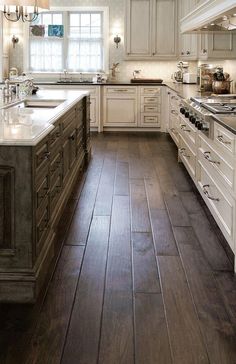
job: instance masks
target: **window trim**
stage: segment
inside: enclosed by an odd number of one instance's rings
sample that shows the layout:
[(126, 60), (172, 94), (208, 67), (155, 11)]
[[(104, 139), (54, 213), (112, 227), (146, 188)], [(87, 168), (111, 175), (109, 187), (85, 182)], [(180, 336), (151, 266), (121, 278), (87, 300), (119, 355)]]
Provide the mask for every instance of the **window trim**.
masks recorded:
[[(71, 7), (51, 7), (50, 10), (52, 12), (63, 12), (63, 21), (67, 22), (69, 12), (76, 12), (83, 11), (94, 12), (98, 11), (103, 13), (103, 21), (104, 43), (104, 72), (107, 73), (109, 72), (109, 7), (83, 7), (73, 6)], [(23, 54), (23, 63), (24, 71), (31, 74), (39, 77), (41, 76), (50, 75), (51, 77), (56, 76), (58, 77), (62, 72), (52, 72), (54, 71), (44, 72), (36, 71), (36, 72), (29, 70), (29, 29), (30, 23), (24, 23), (24, 34), (25, 44)], [(83, 72), (83, 74), (93, 74), (97, 72)], [(82, 72), (68, 72), (71, 74), (78, 74)], [(66, 36), (63, 41), (67, 43)]]

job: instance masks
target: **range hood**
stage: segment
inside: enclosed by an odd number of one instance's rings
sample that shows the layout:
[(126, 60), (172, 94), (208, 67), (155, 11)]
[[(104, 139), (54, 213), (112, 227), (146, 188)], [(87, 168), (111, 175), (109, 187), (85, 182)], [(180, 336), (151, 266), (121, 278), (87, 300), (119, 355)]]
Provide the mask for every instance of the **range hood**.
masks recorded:
[(232, 31), (236, 30), (236, 0), (205, 0), (200, 3), (196, 8), (181, 20), (180, 25), (181, 33), (200, 33), (219, 32)]

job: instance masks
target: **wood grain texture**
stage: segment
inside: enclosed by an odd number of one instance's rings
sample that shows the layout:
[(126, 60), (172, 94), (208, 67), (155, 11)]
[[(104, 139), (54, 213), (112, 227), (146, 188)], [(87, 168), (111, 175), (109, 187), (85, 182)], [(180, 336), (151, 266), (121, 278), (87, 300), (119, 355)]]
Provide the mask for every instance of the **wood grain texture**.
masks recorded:
[(134, 343), (133, 320), (133, 309), (132, 292), (122, 292), (111, 290), (106, 291), (103, 311), (103, 315), (100, 348), (98, 364), (134, 364)]
[(157, 255), (178, 255), (178, 251), (176, 245), (175, 239), (173, 233), (169, 218), (166, 210), (155, 209), (151, 209), (150, 212), (151, 221), (153, 238), (155, 247), (155, 251)]
[(135, 292), (156, 293), (160, 293), (160, 285), (154, 249), (152, 235), (149, 233), (132, 233), (133, 262), (133, 274), (134, 290)]
[(165, 307), (168, 327), (171, 346), (175, 364), (190, 364), (209, 363), (207, 352), (205, 347), (200, 329), (200, 324), (193, 304), (191, 295), (187, 284), (186, 277), (183, 270), (180, 258), (172, 256), (171, 257), (161, 256), (158, 259), (164, 303)]
[(66, 341), (62, 362), (64, 364), (71, 364), (75, 363), (86, 364), (97, 364), (99, 341), (104, 289), (106, 261), (107, 254), (110, 223), (110, 218), (105, 216), (100, 217), (96, 216), (93, 219), (84, 257), (81, 273), (77, 290)]
[(161, 190), (160, 185), (160, 184), (157, 178), (152, 178), (148, 179), (145, 179), (145, 186), (148, 203), (149, 210), (154, 209), (166, 209), (166, 208)]
[(135, 364), (152, 364), (156, 363), (165, 364), (171, 364), (172, 360), (165, 316), (164, 307), (161, 294), (146, 294), (136, 293), (134, 302), (135, 306)]
[(194, 230), (204, 252), (206, 258), (211, 266), (213, 270), (232, 271), (232, 265), (227, 256), (217, 237), (204, 212), (203, 211), (194, 214), (190, 214), (191, 224)]
[(131, 254), (130, 218), (129, 201), (129, 196), (114, 196), (113, 202), (111, 224), (110, 236), (109, 241), (109, 247), (107, 267), (106, 282), (106, 290), (123, 291), (132, 291), (132, 277)]
[(214, 276), (223, 298), (225, 306), (229, 315), (232, 324), (236, 327), (236, 277), (234, 273), (232, 272), (216, 272), (218, 273), (214, 273)]
[(70, 316), (77, 282), (79, 275), (84, 251), (84, 247), (73, 247), (67, 246), (63, 249), (61, 258), (48, 291), (46, 300), (40, 314), (39, 321), (30, 343), (25, 364), (41, 364), (45, 363), (49, 364), (53, 363), (55, 364), (60, 363), (62, 353), (63, 345)]
[(143, 179), (139, 179), (133, 180), (133, 178), (130, 182), (131, 205), (131, 226), (132, 232), (151, 232), (151, 227), (150, 223), (148, 206), (147, 202), (147, 198)]
[(188, 214), (185, 209), (179, 196), (175, 194), (170, 193), (164, 193), (164, 198), (167, 208), (168, 213), (171, 221), (172, 226), (191, 226), (190, 220)]
[(224, 305), (224, 302), (220, 293), (217, 289), (216, 281), (215, 281), (211, 270), (203, 254), (193, 230), (190, 228), (176, 228), (177, 232), (177, 240), (183, 264), (196, 308), (202, 333), (207, 349), (208, 354), (211, 362), (217, 364), (224, 363), (228, 364), (233, 363), (236, 358), (236, 334), (234, 328), (229, 319), (229, 317)]
[(126, 162), (117, 162), (116, 173), (114, 190), (114, 194), (117, 195), (129, 195), (129, 164)]

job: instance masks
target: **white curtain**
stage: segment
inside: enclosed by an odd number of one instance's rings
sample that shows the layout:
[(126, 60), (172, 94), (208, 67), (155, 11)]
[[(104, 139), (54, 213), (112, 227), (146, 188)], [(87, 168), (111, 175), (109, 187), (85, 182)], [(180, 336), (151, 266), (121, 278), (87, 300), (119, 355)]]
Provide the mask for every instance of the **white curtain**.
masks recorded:
[(97, 40), (83, 39), (84, 40), (78, 39), (70, 39), (68, 46), (68, 69), (71, 71), (99, 71), (102, 69), (103, 61), (102, 40), (96, 39)]
[(53, 72), (61, 71), (63, 68), (62, 55), (63, 57), (63, 44), (61, 39), (47, 39), (44, 38), (40, 39), (31, 39), (30, 44), (30, 69), (33, 71), (55, 71)]

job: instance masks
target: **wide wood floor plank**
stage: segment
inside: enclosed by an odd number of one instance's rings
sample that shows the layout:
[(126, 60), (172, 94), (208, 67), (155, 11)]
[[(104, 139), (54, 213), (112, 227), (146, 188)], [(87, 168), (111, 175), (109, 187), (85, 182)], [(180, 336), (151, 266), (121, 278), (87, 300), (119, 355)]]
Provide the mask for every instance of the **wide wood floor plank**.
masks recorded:
[(126, 162), (117, 162), (116, 174), (115, 179), (114, 194), (117, 195), (129, 195), (129, 164)]
[(179, 194), (183, 205), (186, 211), (190, 214), (196, 213), (203, 210), (202, 206), (200, 202), (201, 196), (199, 195), (198, 197), (198, 192), (194, 190), (193, 191), (181, 192)]
[(157, 255), (178, 255), (178, 252), (170, 221), (166, 210), (160, 209), (156, 209), (152, 208), (154, 209), (150, 209), (150, 213), (152, 229), (153, 238), (155, 247), (155, 251)]
[(206, 258), (211, 266), (213, 270), (228, 271), (232, 271), (232, 265), (226, 254), (226, 253), (219, 241), (204, 212), (200, 211), (194, 214), (190, 214), (191, 224), (197, 236), (203, 250)]
[(84, 247), (68, 246), (64, 246), (61, 257), (48, 291), (47, 296), (41, 311), (38, 324), (30, 342), (27, 353), (27, 357), (25, 360), (25, 364), (58, 364), (60, 363), (66, 332), (71, 312), (77, 283), (79, 275), (84, 251)]
[(101, 176), (98, 190), (94, 209), (94, 215), (100, 216), (103, 215), (109, 215), (111, 214), (112, 202), (113, 193), (114, 189), (114, 185), (116, 166), (116, 156), (114, 157), (109, 155), (105, 158)]
[(160, 184), (162, 192), (172, 194), (178, 194), (178, 191), (170, 174), (164, 157), (156, 156), (153, 162), (153, 165), (154, 163), (156, 173), (160, 182)]
[(132, 232), (151, 232), (151, 228), (149, 214), (147, 199), (146, 192), (143, 179), (139, 179), (135, 180), (131, 180), (130, 183), (131, 205), (131, 226)]
[(107, 268), (106, 283), (106, 290), (123, 291), (132, 291), (132, 281), (131, 250), (130, 221), (129, 198), (128, 196), (114, 196), (113, 202), (112, 213), (110, 236), (109, 241), (109, 247)]
[(145, 187), (147, 196), (148, 204), (149, 209), (166, 209), (165, 203), (164, 202), (163, 195), (161, 189), (160, 184), (157, 178), (151, 178), (149, 179), (145, 179)]
[(164, 198), (167, 208), (168, 212), (171, 222), (172, 226), (191, 226), (191, 223), (187, 212), (185, 209), (179, 196), (175, 194), (170, 193), (166, 193), (164, 194)]
[(165, 364), (171, 364), (172, 362), (171, 353), (167, 329), (167, 324), (166, 324), (164, 308), (161, 294), (146, 294), (136, 293), (135, 298), (135, 364), (152, 364), (156, 363)]
[(79, 199), (74, 216), (73, 217), (70, 228), (66, 243), (67, 244), (77, 245), (82, 244), (86, 244), (87, 239), (92, 218), (98, 188), (101, 174), (103, 165), (103, 156), (97, 164), (93, 161), (94, 164), (90, 166), (85, 182), (85, 184)]
[(175, 228), (176, 236), (181, 256), (189, 285), (197, 311), (200, 323), (200, 325), (211, 363), (218, 364), (230, 364), (236, 361), (236, 333), (233, 326), (230, 321), (222, 297), (215, 281), (211, 270), (203, 254), (192, 228)]
[(62, 364), (96, 364), (97, 362), (100, 334), (101, 316), (102, 312), (106, 264), (110, 223), (110, 218), (105, 216), (95, 216), (92, 222), (83, 262), (82, 268), (70, 323), (62, 361)]
[(160, 293), (160, 285), (155, 254), (152, 237), (151, 233), (132, 233), (133, 260), (133, 271), (134, 291), (137, 292), (156, 293)]
[(205, 347), (200, 329), (200, 324), (193, 304), (191, 295), (186, 281), (186, 277), (183, 270), (181, 262), (179, 257), (171, 256), (159, 256), (158, 260), (160, 272), (162, 289), (170, 340), (173, 356), (173, 362), (176, 364), (209, 364), (207, 352)]
[(133, 319), (133, 309), (132, 292), (122, 292), (111, 290), (113, 291), (106, 291), (103, 312), (103, 316), (100, 349), (98, 364), (134, 364), (134, 342)]

